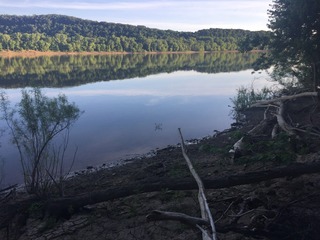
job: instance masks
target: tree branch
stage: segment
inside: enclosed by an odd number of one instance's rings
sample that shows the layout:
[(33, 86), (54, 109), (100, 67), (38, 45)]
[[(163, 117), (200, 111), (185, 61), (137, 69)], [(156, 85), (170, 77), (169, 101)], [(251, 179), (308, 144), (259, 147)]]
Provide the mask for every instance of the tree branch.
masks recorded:
[(203, 233), (203, 239), (205, 240), (206, 239), (210, 239), (215, 240), (216, 238), (216, 231), (212, 215), (211, 214), (204, 191), (204, 187), (203, 183), (201, 179), (195, 170), (193, 166), (191, 161), (186, 153), (185, 148), (185, 146), (183, 138), (180, 127), (179, 129), (178, 128), (181, 139), (182, 143), (181, 144), (182, 153), (186, 161), (190, 171), (197, 183), (199, 191), (198, 194), (198, 198), (200, 206), (202, 218), (206, 220), (208, 219), (210, 223), (211, 230), (211, 234), (210, 238), (208, 238), (209, 234), (207, 235)]
[(282, 97), (269, 100), (265, 100), (259, 101), (251, 105), (251, 107), (266, 107), (271, 104), (273, 104), (278, 102), (282, 102), (286, 100), (290, 100), (301, 97), (317, 97), (318, 95), (318, 93), (316, 92), (306, 92), (302, 93), (288, 96), (282, 96)]
[(193, 217), (186, 214), (174, 212), (170, 212), (157, 210), (153, 210), (150, 214), (147, 215), (147, 220), (150, 221), (169, 220), (179, 221), (188, 225), (195, 227), (198, 225), (202, 226), (203, 225), (207, 227), (210, 227), (210, 222), (202, 218)]

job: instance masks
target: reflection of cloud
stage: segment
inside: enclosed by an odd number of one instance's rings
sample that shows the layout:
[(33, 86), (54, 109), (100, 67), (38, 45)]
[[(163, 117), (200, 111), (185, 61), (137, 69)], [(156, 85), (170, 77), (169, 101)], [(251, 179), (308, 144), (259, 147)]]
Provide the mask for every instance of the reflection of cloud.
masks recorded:
[(268, 78), (265, 73), (251, 75), (251, 69), (239, 72), (211, 74), (201, 73), (193, 71), (180, 71), (168, 74), (167, 73), (154, 75), (143, 78), (139, 78), (129, 79), (125, 81), (116, 81), (93, 83), (77, 87), (57, 89), (45, 89), (44, 93), (49, 96), (56, 96), (62, 92), (68, 96), (78, 97), (105, 96), (124, 96), (128, 97), (133, 96), (147, 96), (152, 98), (146, 104), (150, 106), (156, 105), (167, 97), (183, 97), (212, 96), (223, 96), (230, 97), (236, 95), (236, 90), (243, 86), (248, 87), (252, 86), (256, 89), (260, 89), (265, 86), (272, 86), (276, 84), (267, 80)]
[(152, 98), (146, 102), (146, 104), (144, 105), (149, 106), (153, 106), (157, 105), (163, 101), (164, 100), (166, 99), (163, 97), (159, 97), (157, 98)]
[[(268, 82), (267, 77), (265, 73), (252, 75), (250, 70), (245, 71), (229, 73), (210, 74), (200, 73), (193, 71), (180, 71), (169, 74), (165, 73), (151, 76), (142, 79), (140, 78), (131, 79), (126, 81), (114, 81), (89, 84), (82, 86), (61, 90), (68, 96), (124, 96), (147, 96), (154, 97), (147, 104), (151, 106), (157, 104), (166, 97), (199, 96), (232, 96), (236, 93), (236, 89), (240, 88), (241, 86), (248, 87), (252, 86), (256, 89), (260, 89), (265, 86), (271, 86), (275, 84), (274, 82)], [(46, 93), (53, 96), (58, 94), (57, 90), (46, 89)]]
[[(136, 89), (124, 90), (119, 89), (117, 90), (89, 90), (71, 91), (67, 93), (67, 95), (80, 96), (95, 96), (99, 95), (122, 96), (150, 96), (159, 97), (182, 96), (198, 96), (227, 95), (229, 89), (221, 89), (218, 92), (207, 89), (206, 90), (200, 89), (198, 91), (194, 89), (184, 89), (184, 91), (164, 91)], [(155, 102), (160, 100), (161, 99), (155, 99), (149, 103), (151, 105), (157, 103)]]

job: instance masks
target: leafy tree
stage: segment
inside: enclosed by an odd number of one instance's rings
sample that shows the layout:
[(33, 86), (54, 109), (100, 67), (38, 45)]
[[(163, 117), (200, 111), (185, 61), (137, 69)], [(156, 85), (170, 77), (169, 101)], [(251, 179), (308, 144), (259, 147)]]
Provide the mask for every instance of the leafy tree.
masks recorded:
[(3, 43), (4, 49), (5, 47), (7, 51), (8, 50), (11, 48), (9, 48), (10, 44), (9, 44), (11, 39), (10, 35), (6, 34), (4, 34), (0, 35), (0, 36)]
[(296, 77), (307, 86), (309, 86), (313, 83), (313, 88), (316, 89), (320, 81), (320, 8), (320, 0), (274, 0), (272, 8), (269, 12), (269, 27), (272, 31), (272, 41), (270, 46), (271, 50), (271, 63), (275, 65), (275, 72), (279, 77), (283, 77), (288, 73)]
[[(14, 108), (10, 107), (10, 103), (5, 93), (1, 93), (0, 98), (0, 105), (4, 119), (9, 127), (13, 142), (16, 146), (19, 152), (21, 165), (23, 170), (25, 184), (29, 193), (34, 193), (40, 195), (46, 194), (51, 182), (55, 180), (56, 174), (62, 166), (62, 162), (58, 160), (61, 148), (56, 146), (55, 139), (62, 134), (67, 133), (64, 137), (65, 141), (67, 139), (69, 130), (79, 117), (81, 113), (78, 107), (73, 104), (68, 102), (66, 96), (62, 95), (52, 99), (47, 97), (38, 89), (28, 90), (22, 90), (22, 98), (19, 104)], [(64, 151), (66, 147), (66, 141), (62, 147)]]
[[(245, 36), (252, 38), (257, 35), (268, 35), (263, 31), (254, 32), (236, 29), (212, 29), (202, 30), (195, 32), (182, 32), (167, 30), (160, 30), (148, 28), (141, 26), (135, 26), (102, 22), (97, 22), (59, 15), (48, 15), (20, 16), (0, 15), (0, 42), (4, 49), (10, 50), (71, 51), (123, 51), (132, 52), (155, 51), (188, 51), (193, 50), (197, 51), (230, 50), (235, 50), (239, 48), (239, 42)], [(48, 43), (48, 45), (44, 45), (41, 41)]]

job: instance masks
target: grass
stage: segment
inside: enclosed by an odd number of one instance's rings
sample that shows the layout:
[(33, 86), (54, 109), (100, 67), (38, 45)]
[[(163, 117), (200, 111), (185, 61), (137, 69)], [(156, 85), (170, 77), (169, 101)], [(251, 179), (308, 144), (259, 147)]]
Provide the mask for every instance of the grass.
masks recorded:
[(247, 153), (243, 156), (239, 157), (236, 162), (240, 164), (247, 163), (254, 163), (259, 162), (263, 163), (272, 162), (278, 164), (286, 164), (292, 162), (296, 160), (297, 154), (295, 147), (296, 142), (285, 133), (281, 133), (274, 139), (268, 139), (257, 141), (252, 141), (248, 140), (244, 142), (244, 148)]
[(265, 87), (264, 86), (261, 90), (257, 90), (252, 87), (254, 86), (248, 87), (241, 86), (237, 91), (237, 95), (233, 98), (230, 99), (233, 105), (231, 112), (231, 116), (238, 122), (241, 122), (242, 118), (242, 112), (243, 112), (247, 109), (254, 103), (261, 100), (265, 100), (273, 98), (275, 94), (275, 92), (269, 88)]

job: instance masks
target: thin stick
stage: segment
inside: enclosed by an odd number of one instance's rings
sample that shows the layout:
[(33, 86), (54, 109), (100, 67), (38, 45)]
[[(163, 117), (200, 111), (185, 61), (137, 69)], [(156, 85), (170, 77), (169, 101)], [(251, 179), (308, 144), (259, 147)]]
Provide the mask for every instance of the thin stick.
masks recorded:
[(181, 144), (182, 153), (186, 161), (190, 171), (192, 175), (196, 181), (199, 190), (198, 194), (198, 198), (200, 206), (201, 212), (201, 217), (206, 220), (208, 219), (210, 223), (212, 234), (210, 238), (208, 238), (208, 235), (203, 233), (203, 239), (209, 239), (216, 240), (216, 231), (212, 215), (211, 214), (204, 191), (204, 187), (203, 183), (201, 179), (195, 170), (193, 166), (191, 161), (186, 153), (184, 141), (182, 133), (180, 128), (178, 128), (182, 143)]

